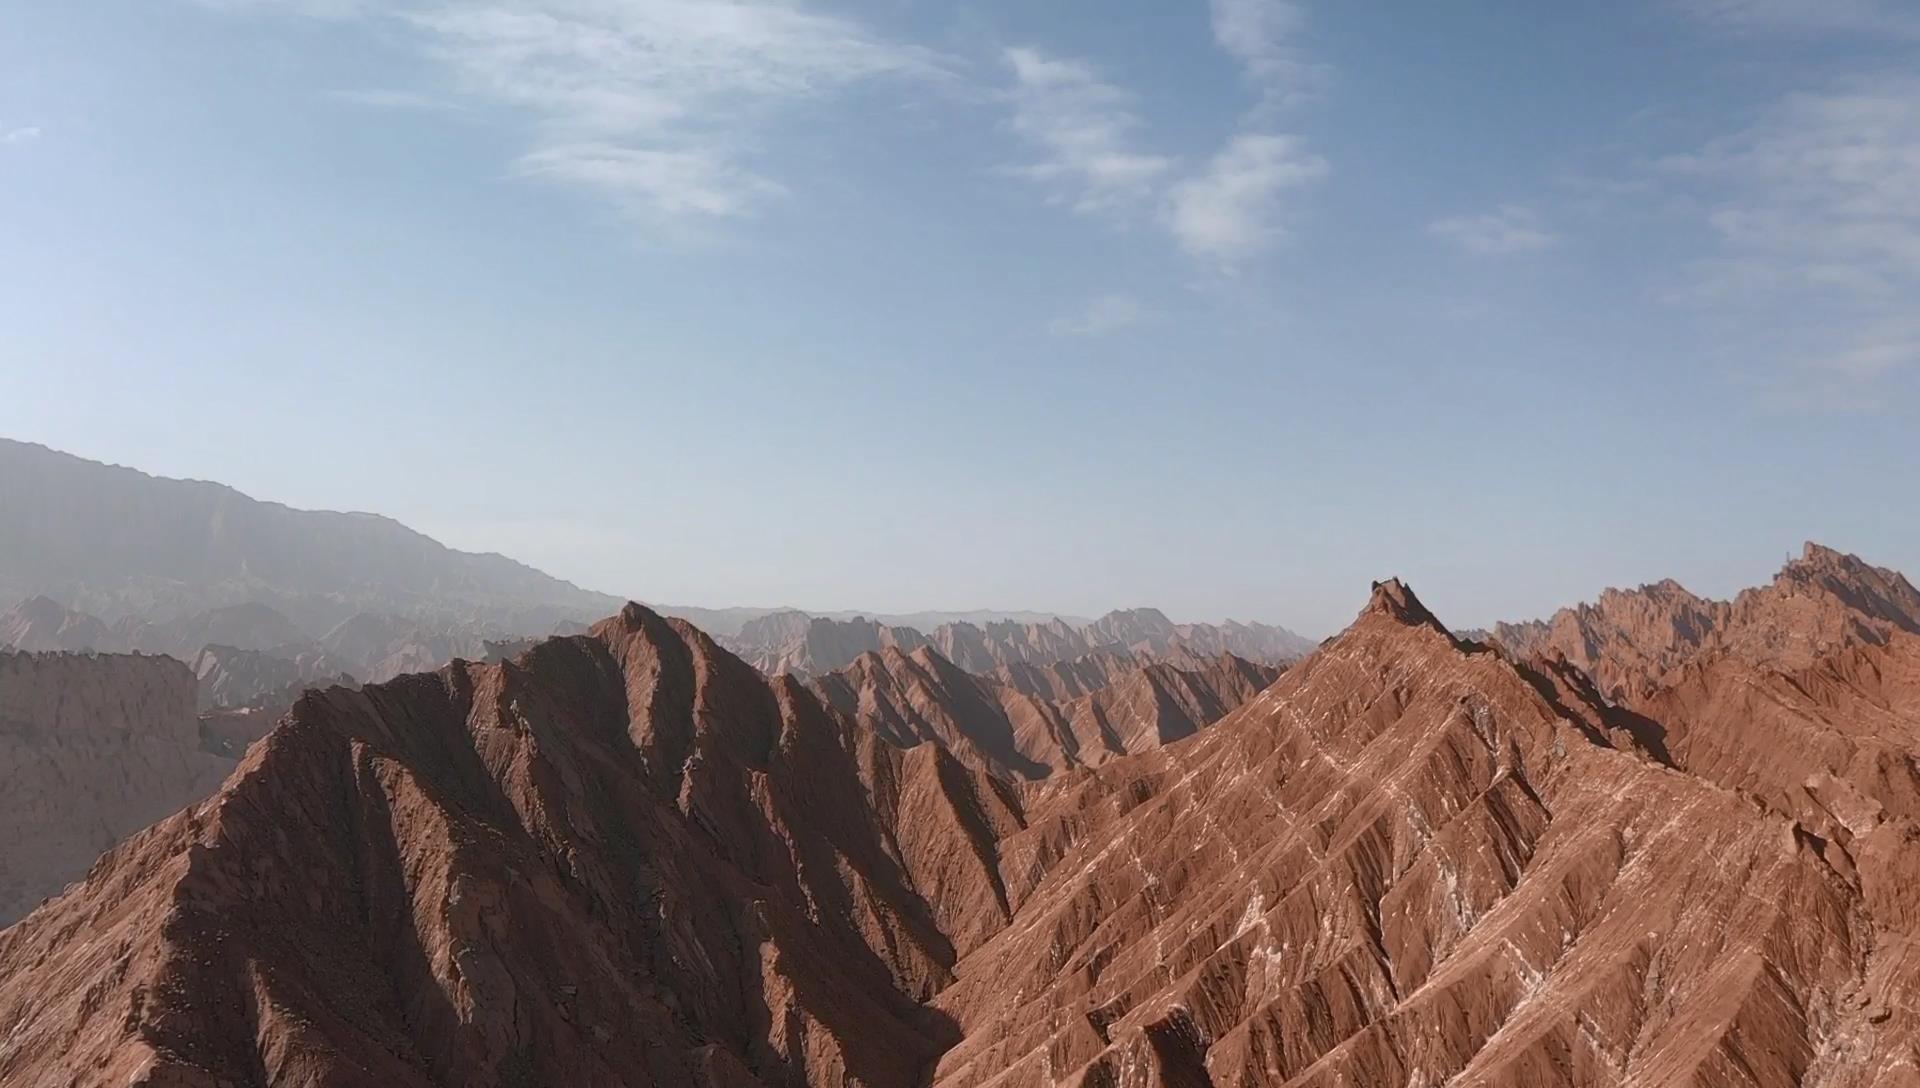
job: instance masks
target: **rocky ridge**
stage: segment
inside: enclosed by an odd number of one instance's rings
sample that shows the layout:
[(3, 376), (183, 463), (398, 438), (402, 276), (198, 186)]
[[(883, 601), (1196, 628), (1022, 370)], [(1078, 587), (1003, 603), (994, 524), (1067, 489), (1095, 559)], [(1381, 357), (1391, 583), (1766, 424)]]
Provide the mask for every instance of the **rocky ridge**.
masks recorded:
[[(632, 605), (588, 635), (551, 640), (513, 660), (307, 696), (213, 798), (142, 833), (102, 858), (85, 883), (0, 935), (0, 1081), (33, 1084), (750, 1085), (1127, 1086), (1405, 1084), (1888, 1086), (1910, 1083), (1918, 1059), (1920, 836), (1878, 759), (1828, 759), (1811, 808), (1718, 734), (1747, 714), (1700, 663), (1702, 698), (1665, 707), (1673, 721), (1612, 703), (1565, 654), (1526, 657), (1454, 638), (1403, 584), (1386, 582), (1351, 627), (1207, 730), (1023, 784), (965, 749), (989, 747), (967, 729), (850, 713), (790, 676), (768, 679), (694, 629)], [(1785, 682), (1844, 741), (1884, 735), (1895, 750), (1913, 714), (1906, 639), (1830, 650)], [(891, 650), (857, 670), (874, 692), (961, 681), (928, 652)]]
[(803, 678), (843, 668), (863, 654), (895, 649), (910, 652), (929, 645), (962, 670), (979, 673), (1020, 666), (1043, 666), (1096, 654), (1209, 659), (1229, 654), (1271, 666), (1299, 659), (1314, 648), (1311, 642), (1282, 628), (1261, 624), (1175, 624), (1156, 609), (1141, 608), (1114, 612), (1080, 626), (1057, 618), (1043, 622), (992, 621), (982, 624), (963, 622), (942, 624), (927, 635), (912, 627), (886, 624), (863, 618), (847, 620), (811, 616), (797, 612), (776, 613), (744, 625), (738, 635), (725, 641), (729, 648), (768, 674), (792, 673)]

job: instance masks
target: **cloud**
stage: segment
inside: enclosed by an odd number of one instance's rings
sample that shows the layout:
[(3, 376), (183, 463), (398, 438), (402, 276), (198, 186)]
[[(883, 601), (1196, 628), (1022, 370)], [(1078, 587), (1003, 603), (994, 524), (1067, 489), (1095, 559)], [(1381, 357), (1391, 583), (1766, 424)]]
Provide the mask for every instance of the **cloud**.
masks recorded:
[(1906, 0), (1678, 0), (1681, 9), (1704, 21), (1746, 32), (1840, 32), (1920, 38), (1920, 16)]
[(1169, 198), (1168, 225), (1182, 247), (1195, 256), (1232, 264), (1263, 251), (1284, 236), (1282, 221), (1284, 194), (1322, 179), (1330, 171), (1326, 160), (1305, 150), (1297, 137), (1281, 135), (1244, 134), (1236, 137), (1198, 173), (1175, 186)]
[(1796, 94), (1779, 101), (1748, 129), (1710, 143), (1694, 153), (1667, 158), (1661, 165), (1672, 177), (1700, 187), (1708, 224), (1725, 250), (1715, 267), (1723, 276), (1729, 267), (1743, 267), (1748, 281), (1883, 294), (1914, 285), (1920, 277), (1920, 79), (1905, 75), (1853, 81), (1825, 92)]
[(1855, 382), (1868, 383), (1909, 368), (1920, 369), (1920, 319), (1888, 319), (1869, 329), (1850, 344), (1829, 354), (1812, 358), (1806, 363), (1809, 368)]
[(344, 19), (360, 15), (373, 10), (370, 0), (191, 0), (198, 6), (225, 13), (244, 14), (252, 13), (294, 15), (313, 18), (332, 19)]
[(723, 157), (700, 150), (662, 150), (631, 147), (610, 143), (585, 142), (544, 147), (520, 157), (515, 170), (521, 176), (545, 178), (587, 187), (610, 197), (626, 211), (645, 216), (732, 218), (747, 215), (766, 200), (785, 195), (785, 190), (776, 183), (734, 166)]
[[(432, 0), (380, 6), (358, 0), (196, 0), (215, 9), (378, 20), (441, 65), (454, 93), (443, 105), (490, 104), (521, 111), (532, 121), (532, 144), (514, 165), (514, 175), (557, 180), (615, 200), (622, 209), (644, 218), (709, 220), (738, 216), (786, 190), (749, 165), (761, 136), (782, 113), (859, 85), (881, 80), (947, 81), (946, 61), (930, 50), (885, 38), (850, 18), (815, 11), (793, 0)], [(441, 100), (408, 92), (364, 91), (338, 94), (343, 100), (396, 108), (444, 108)]]
[(12, 145), (28, 143), (39, 139), (43, 134), (43, 129), (38, 126), (25, 126), (9, 129), (0, 130), (0, 145)]
[(1093, 299), (1079, 312), (1058, 318), (1048, 324), (1050, 333), (1063, 336), (1097, 337), (1107, 335), (1138, 324), (1148, 316), (1148, 311), (1133, 297), (1122, 294), (1108, 294)]
[(1450, 216), (1431, 223), (1428, 228), (1429, 233), (1475, 255), (1497, 255), (1533, 252), (1550, 247), (1558, 238), (1544, 227), (1537, 213), (1523, 206), (1507, 204), (1491, 212)]
[(1732, 349), (1770, 363), (1783, 375), (1783, 396), (1802, 396), (1809, 405), (1866, 409), (1874, 406), (1874, 389), (1920, 364), (1920, 326), (1911, 315), (1911, 300), (1920, 296), (1920, 78), (1900, 73), (1854, 78), (1777, 99), (1744, 128), (1657, 163), (1655, 174), (1680, 195), (1710, 240), (1710, 248), (1665, 297), (1726, 323)]
[(1326, 68), (1309, 60), (1295, 42), (1308, 23), (1307, 7), (1296, 0), (1210, 0), (1212, 31), (1219, 47), (1239, 62), (1250, 79), (1262, 86), (1269, 103), (1282, 103), (1317, 88), (1325, 79)]
[(1047, 186), (1063, 202), (1082, 212), (1110, 211), (1149, 199), (1174, 164), (1172, 159), (1135, 148), (1132, 135), (1141, 124), (1131, 109), (1132, 95), (1100, 78), (1091, 66), (1078, 60), (1056, 58), (1032, 48), (1009, 48), (1003, 56), (1014, 77), (1008, 96), (1012, 109), (1011, 129), (1040, 152), (1040, 160), (1013, 169), (1016, 174)]
[(455, 114), (468, 112), (467, 107), (458, 102), (444, 98), (412, 91), (377, 88), (328, 91), (325, 96), (330, 100), (369, 108)]

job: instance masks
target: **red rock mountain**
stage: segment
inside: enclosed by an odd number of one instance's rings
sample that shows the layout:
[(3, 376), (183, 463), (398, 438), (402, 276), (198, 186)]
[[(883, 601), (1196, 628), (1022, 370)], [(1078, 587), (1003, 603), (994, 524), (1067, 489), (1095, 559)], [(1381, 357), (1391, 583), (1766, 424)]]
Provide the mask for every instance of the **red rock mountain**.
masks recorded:
[[(1012, 671), (1031, 684), (1011, 682), (1001, 674), (977, 675), (964, 671), (928, 646), (907, 654), (895, 648), (862, 655), (853, 664), (812, 683), (823, 700), (891, 743), (909, 747), (931, 741), (967, 763), (1009, 778), (1036, 779), (1071, 768), (1091, 766), (1186, 737), (1218, 719), (1272, 682), (1279, 670), (1230, 657), (1189, 663), (1190, 667), (1130, 657), (1097, 656), (1079, 670), (1071, 662)], [(1100, 683), (1082, 692), (1078, 683), (1097, 673)]]
[(861, 655), (893, 648), (908, 652), (930, 645), (949, 661), (968, 672), (982, 673), (1023, 665), (1042, 666), (1099, 653), (1126, 654), (1164, 658), (1217, 658), (1225, 653), (1272, 666), (1296, 660), (1312, 650), (1313, 643), (1282, 628), (1260, 624), (1174, 624), (1156, 609), (1116, 611), (1080, 627), (1060, 619), (1030, 623), (1003, 620), (978, 624), (963, 622), (941, 624), (929, 636), (914, 628), (861, 619), (842, 620), (808, 616), (797, 612), (777, 613), (748, 623), (725, 644), (770, 675), (788, 671), (804, 678), (845, 667)]
[(1594, 603), (1561, 610), (1549, 620), (1496, 625), (1492, 638), (1521, 655), (1561, 655), (1588, 672), (1612, 698), (1628, 700), (1651, 691), (1670, 670), (1708, 652), (1726, 652), (1763, 668), (1800, 668), (1837, 647), (1884, 644), (1893, 632), (1920, 633), (1920, 592), (1897, 572), (1871, 566), (1859, 558), (1809, 542), (1801, 558), (1788, 563), (1770, 585), (1744, 591), (1731, 603), (1701, 599), (1670, 580), (1628, 591), (1609, 589)]
[(8, 924), (83, 875), (95, 858), (126, 836), (213, 791), (234, 768), (235, 761), (204, 750), (196, 715), (195, 676), (179, 661), (153, 656), (0, 653), (0, 829), (0, 925)]
[[(212, 798), (137, 835), (101, 859), (83, 884), (0, 935), (0, 1083), (193, 1087), (224, 1085), (936, 1085), (942, 1088), (1343, 1085), (1905, 1085), (1920, 1061), (1920, 836), (1896, 789), (1814, 726), (1803, 735), (1827, 759), (1807, 807), (1724, 737), (1731, 702), (1674, 703), (1684, 723), (1609, 704), (1565, 657), (1524, 659), (1455, 639), (1403, 585), (1388, 582), (1349, 629), (1222, 720), (1193, 736), (1022, 784), (969, 755), (1005, 739), (911, 714), (913, 691), (966, 678), (926, 652), (867, 661), (860, 691), (899, 693), (895, 719), (846, 711), (789, 676), (768, 679), (691, 627), (632, 606), (584, 636), (550, 640), (517, 659), (306, 697)], [(1905, 639), (1826, 654), (1788, 683), (1844, 743), (1912, 726)]]

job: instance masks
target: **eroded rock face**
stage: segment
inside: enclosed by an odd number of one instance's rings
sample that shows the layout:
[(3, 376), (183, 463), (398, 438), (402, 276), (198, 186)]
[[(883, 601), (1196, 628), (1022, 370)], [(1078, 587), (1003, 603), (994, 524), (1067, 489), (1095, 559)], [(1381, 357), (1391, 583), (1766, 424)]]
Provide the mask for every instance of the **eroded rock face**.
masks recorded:
[(1801, 669), (1828, 652), (1850, 646), (1883, 644), (1896, 630), (1920, 634), (1920, 593), (1900, 574), (1810, 542), (1800, 559), (1789, 562), (1769, 585), (1743, 591), (1732, 603), (1701, 599), (1670, 580), (1628, 591), (1607, 589), (1596, 602), (1562, 610), (1546, 621), (1496, 625), (1492, 638), (1522, 656), (1562, 656), (1591, 674), (1609, 698), (1628, 703), (1653, 691), (1671, 671), (1705, 654), (1724, 653), (1765, 669)]
[(1005, 924), (984, 844), (1019, 820), (992, 785), (933, 748), (913, 753), (861, 738), (795, 681), (771, 682), (691, 628), (633, 606), (586, 637), (552, 640), (511, 664), (459, 666), (366, 689), (310, 694), (211, 800), (147, 830), (103, 859), (85, 887), (0, 935), (0, 1023), (10, 1024), (0, 1083), (37, 1083), (77, 1075), (98, 1084), (912, 1084), (955, 1032), (925, 1001), (950, 981), (957, 940)]
[(789, 673), (805, 678), (844, 668), (864, 654), (894, 649), (909, 653), (927, 645), (966, 672), (983, 673), (1026, 667), (1037, 668), (1098, 655), (1173, 660), (1210, 659), (1229, 654), (1266, 665), (1285, 664), (1311, 652), (1313, 643), (1282, 628), (1259, 624), (1174, 624), (1158, 610), (1145, 608), (1117, 611), (1079, 627), (1060, 619), (1034, 623), (1008, 621), (946, 623), (926, 635), (911, 627), (884, 624), (866, 619), (837, 620), (790, 612), (777, 613), (746, 624), (727, 645), (768, 674)]
[(1004, 777), (1033, 780), (1072, 768), (1091, 766), (1186, 737), (1218, 719), (1273, 681), (1280, 670), (1232, 658), (1185, 662), (1185, 667), (1124, 655), (1102, 655), (1040, 668), (1020, 667), (984, 676), (966, 672), (928, 646), (906, 653), (896, 649), (866, 654), (849, 666), (812, 683), (822, 699), (889, 742), (904, 748), (931, 742), (964, 762)]
[[(956, 967), (957, 981), (936, 999), (966, 1034), (940, 1061), (933, 1083), (948, 1088), (1072, 1085), (1703, 1084), (1897, 1083), (1920, 1028), (1908, 1010), (1910, 911), (1882, 907), (1804, 831), (1744, 798), (1607, 743), (1604, 707), (1560, 701), (1568, 691), (1489, 650), (1475, 652), (1429, 623), (1403, 588), (1388, 584), (1353, 628), (1236, 713), (1193, 739), (1080, 775), (1027, 806), (1028, 828), (999, 845), (1016, 921)], [(1875, 862), (1881, 884), (1912, 866), (1905, 844)]]
[[(146, 830), (101, 859), (85, 883), (0, 935), (0, 1083), (212, 1087), (221, 1084), (895, 1086), (1655, 1085), (1888, 1086), (1911, 1083), (1920, 1031), (1920, 834), (1884, 761), (1834, 756), (1900, 746), (1915, 704), (1908, 645), (1899, 638), (1825, 657), (1745, 703), (1715, 674), (1673, 692), (1668, 723), (1612, 703), (1564, 656), (1531, 660), (1455, 639), (1403, 584), (1386, 582), (1351, 628), (1206, 730), (1021, 783), (1006, 764), (1041, 757), (1003, 706), (992, 731), (953, 709), (996, 685), (924, 649), (878, 655), (813, 687), (761, 674), (690, 627), (632, 605), (587, 636), (548, 641), (513, 660), (307, 696), (209, 801)], [(1826, 777), (1799, 793), (1723, 734), (1797, 690), (1790, 714), (1855, 722), (1800, 734)]]
[(198, 683), (200, 706), (207, 708), (277, 707), (283, 713), (306, 687), (351, 684), (357, 682), (322, 651), (307, 651), (290, 657), (220, 645), (208, 645), (194, 658), (192, 667)]
[(234, 760), (203, 751), (195, 709), (195, 677), (183, 664), (163, 656), (0, 653), (0, 840), (0, 924), (8, 924), (83, 875), (98, 856), (126, 836), (213, 791), (235, 766)]

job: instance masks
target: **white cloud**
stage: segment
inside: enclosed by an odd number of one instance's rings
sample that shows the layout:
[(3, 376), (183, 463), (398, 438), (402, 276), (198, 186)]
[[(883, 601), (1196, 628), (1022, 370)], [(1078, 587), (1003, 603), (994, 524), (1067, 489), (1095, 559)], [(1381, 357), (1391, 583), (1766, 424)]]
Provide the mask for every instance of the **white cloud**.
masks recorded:
[(1537, 213), (1523, 206), (1508, 204), (1490, 212), (1449, 216), (1429, 224), (1428, 232), (1468, 252), (1479, 255), (1496, 255), (1532, 252), (1552, 246), (1558, 239), (1544, 227)]
[(1795, 94), (1781, 101), (1745, 131), (1713, 142), (1694, 154), (1672, 157), (1662, 164), (1673, 176), (1702, 186), (1708, 224), (1726, 247), (1717, 267), (1747, 266), (1747, 279), (1879, 294), (1914, 285), (1920, 277), (1920, 79), (1902, 76), (1853, 82), (1826, 92)]
[[(697, 220), (740, 215), (785, 189), (747, 165), (758, 138), (780, 112), (860, 84), (885, 79), (945, 81), (944, 60), (930, 50), (887, 39), (852, 19), (815, 11), (794, 0), (425, 0), (378, 9), (364, 0), (197, 0), (204, 5), (231, 11), (279, 11), (310, 16), (382, 18), (409, 35), (415, 47), (442, 64), (457, 95), (446, 104), (487, 103), (523, 110), (533, 122), (533, 144), (516, 164), (515, 174), (561, 180), (616, 199), (623, 209), (663, 221), (687, 216)], [(440, 100), (410, 92), (362, 91), (339, 94), (344, 100), (391, 107), (442, 108)]]
[(1907, 0), (1678, 0), (1683, 10), (1703, 20), (1743, 31), (1788, 31), (1841, 32), (1920, 37), (1920, 15)]
[(1325, 68), (1308, 60), (1295, 42), (1308, 23), (1307, 7), (1296, 0), (1210, 0), (1213, 33), (1219, 46), (1242, 65), (1250, 78), (1261, 84), (1270, 102), (1283, 102), (1315, 88), (1325, 77)]
[(1295, 137), (1280, 135), (1240, 135), (1210, 161), (1204, 170), (1174, 187), (1169, 201), (1168, 225), (1183, 248), (1193, 255), (1231, 264), (1261, 252), (1285, 235), (1282, 220), (1284, 193), (1322, 179), (1330, 171), (1324, 158), (1306, 151)]
[(1092, 299), (1081, 311), (1058, 318), (1048, 324), (1049, 331), (1056, 335), (1091, 337), (1104, 336), (1138, 324), (1148, 316), (1148, 312), (1137, 299), (1125, 294), (1108, 294)]
[(1173, 165), (1172, 159), (1133, 147), (1133, 133), (1141, 123), (1131, 110), (1132, 95), (1100, 78), (1091, 66), (1078, 60), (1055, 58), (1031, 48), (1010, 48), (1003, 54), (1015, 80), (1008, 95), (1013, 109), (1012, 130), (1041, 153), (1039, 161), (1016, 168), (1015, 173), (1048, 186), (1060, 200), (1083, 212), (1108, 211), (1150, 198)]
[(1854, 78), (1819, 91), (1791, 94), (1771, 104), (1746, 128), (1659, 162), (1659, 175), (1683, 197), (1714, 244), (1666, 297), (1726, 323), (1733, 348), (1772, 364), (1782, 375), (1783, 399), (1800, 398), (1810, 405), (1863, 410), (1875, 407), (1874, 389), (1893, 375), (1920, 368), (1920, 326), (1911, 315), (1913, 298), (1920, 298), (1920, 78), (1903, 74)]
[(39, 139), (43, 134), (43, 128), (36, 126), (25, 126), (9, 129), (0, 130), (0, 144), (10, 145), (27, 143)]
[(588, 187), (611, 197), (620, 207), (643, 217), (654, 215), (724, 218), (746, 215), (766, 200), (786, 193), (778, 184), (734, 166), (723, 157), (700, 150), (664, 150), (630, 147), (611, 143), (583, 142), (543, 147), (522, 157), (515, 166), (521, 175), (551, 179)]

